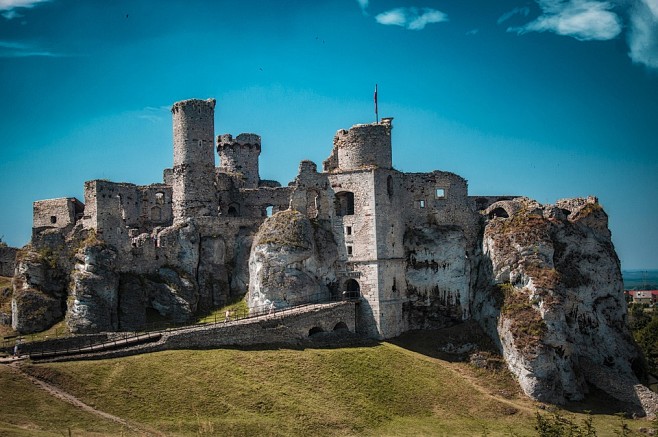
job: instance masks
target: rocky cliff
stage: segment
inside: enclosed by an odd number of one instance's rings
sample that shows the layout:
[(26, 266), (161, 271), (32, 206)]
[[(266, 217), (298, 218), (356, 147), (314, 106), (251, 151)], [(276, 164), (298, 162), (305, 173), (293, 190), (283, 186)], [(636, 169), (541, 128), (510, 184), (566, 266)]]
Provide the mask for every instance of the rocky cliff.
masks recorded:
[(317, 221), (313, 223), (305, 215), (293, 210), (288, 210), (277, 213), (266, 220), (255, 237), (249, 261), (250, 277), (248, 303), (252, 311), (266, 311), (272, 303), (277, 308), (283, 308), (292, 305), (314, 301), (324, 301), (331, 296), (329, 286), (334, 278), (333, 265), (337, 257), (336, 244), (331, 233), (327, 228), (329, 224), (323, 224)]
[(641, 356), (626, 325), (626, 307), (619, 261), (613, 247), (605, 213), (595, 198), (565, 200), (546, 207), (525, 197), (510, 201), (498, 202), (487, 209), (489, 219), (483, 231), (483, 264), (480, 274), (489, 280), (490, 287), (476, 299), (475, 316), (499, 344), (509, 368), (517, 377), (525, 393), (534, 399), (555, 403), (582, 399), (592, 385), (635, 407), (636, 412), (655, 411), (656, 405), (646, 401), (646, 393), (639, 395), (638, 381), (635, 373), (641, 370)]

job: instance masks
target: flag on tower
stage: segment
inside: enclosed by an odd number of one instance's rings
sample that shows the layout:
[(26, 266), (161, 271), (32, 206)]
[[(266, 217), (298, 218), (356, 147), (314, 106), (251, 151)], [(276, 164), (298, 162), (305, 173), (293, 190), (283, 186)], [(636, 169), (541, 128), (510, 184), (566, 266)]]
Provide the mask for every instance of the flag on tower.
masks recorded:
[(376, 120), (377, 124), (379, 122), (378, 117), (378, 95), (377, 84), (375, 85), (374, 98), (374, 104), (375, 108)]

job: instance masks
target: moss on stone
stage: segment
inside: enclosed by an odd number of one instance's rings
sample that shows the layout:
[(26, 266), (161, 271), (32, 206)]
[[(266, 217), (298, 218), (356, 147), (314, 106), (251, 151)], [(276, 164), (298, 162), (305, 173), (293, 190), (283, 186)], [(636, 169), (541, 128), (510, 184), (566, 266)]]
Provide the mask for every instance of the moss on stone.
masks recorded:
[(286, 210), (275, 214), (263, 223), (256, 238), (255, 245), (269, 244), (302, 249), (309, 249), (311, 246), (312, 228), (309, 220), (304, 215), (297, 211), (293, 210)]

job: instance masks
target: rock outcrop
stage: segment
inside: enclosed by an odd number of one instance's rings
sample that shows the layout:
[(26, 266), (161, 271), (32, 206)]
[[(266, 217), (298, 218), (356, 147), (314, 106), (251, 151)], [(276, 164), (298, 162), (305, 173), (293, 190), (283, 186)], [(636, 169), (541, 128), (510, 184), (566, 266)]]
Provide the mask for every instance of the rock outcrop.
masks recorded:
[[(613, 247), (605, 213), (595, 198), (565, 200), (553, 205), (543, 206), (527, 198), (495, 203), (487, 209), (490, 219), (484, 230), (483, 252), (493, 284), (487, 302), (480, 301), (476, 315), (493, 338), (498, 339), (509, 368), (517, 377), (525, 393), (534, 399), (555, 403), (582, 399), (591, 384), (636, 407), (638, 413), (642, 411), (640, 399), (633, 394), (633, 386), (638, 383), (634, 373), (641, 358), (626, 325), (626, 307), (619, 261)], [(627, 387), (627, 394), (620, 393), (619, 386)], [(603, 371), (608, 378), (598, 377)]]
[(294, 210), (289, 210), (277, 213), (266, 220), (255, 237), (249, 261), (250, 279), (248, 301), (250, 309), (254, 312), (267, 311), (272, 303), (277, 308), (284, 308), (296, 304), (327, 300), (331, 295), (329, 286), (332, 276), (332, 265), (338, 255), (332, 235), (319, 223), (312, 224), (306, 216)]

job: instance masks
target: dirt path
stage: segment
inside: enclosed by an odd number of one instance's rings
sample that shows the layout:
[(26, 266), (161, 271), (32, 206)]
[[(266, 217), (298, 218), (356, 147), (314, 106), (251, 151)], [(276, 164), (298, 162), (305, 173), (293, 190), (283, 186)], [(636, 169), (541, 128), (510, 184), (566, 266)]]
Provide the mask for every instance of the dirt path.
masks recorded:
[(140, 424), (136, 424), (119, 417), (97, 409), (83, 402), (76, 397), (46, 382), (32, 376), (22, 370), (18, 360), (7, 365), (7, 367), (17, 374), (21, 375), (45, 391), (52, 396), (70, 404), (85, 411), (119, 424), (134, 432), (144, 436), (165, 436), (158, 431), (146, 426)]
[(471, 384), (474, 389), (482, 395), (495, 401), (509, 406), (518, 410), (521, 410), (532, 415), (536, 410), (536, 409), (528, 405), (529, 400), (515, 399), (509, 399), (503, 396), (494, 393), (488, 388), (481, 385), (476, 377), (460, 370), (459, 366), (453, 363), (448, 363), (437, 358), (431, 357), (418, 352), (406, 349), (400, 346), (391, 344), (394, 347), (406, 354), (411, 354), (420, 357), (425, 360), (436, 363), (441, 363), (444, 369), (454, 373), (455, 378), (459, 378), (464, 380)]

